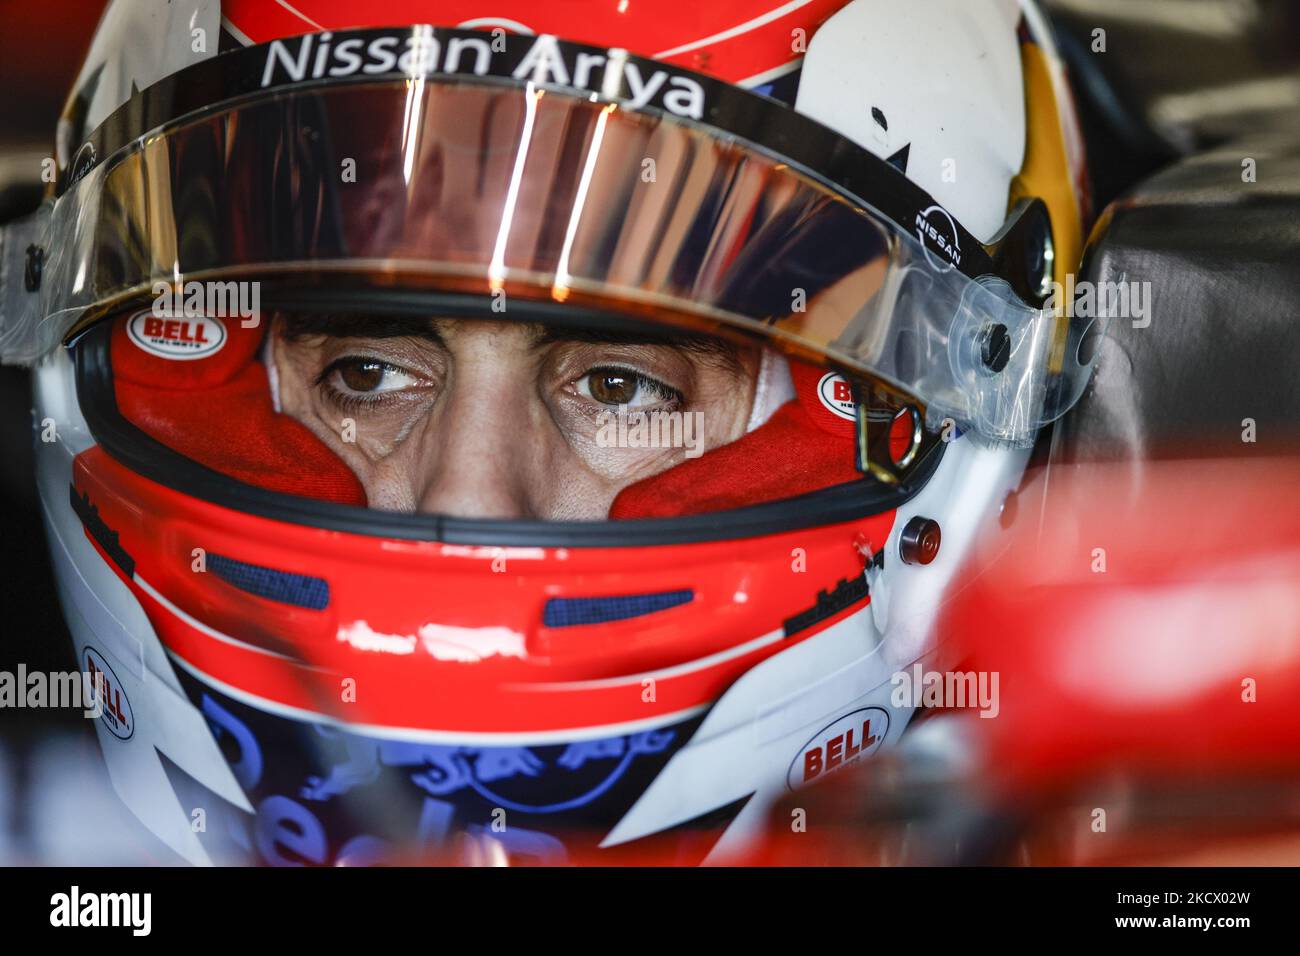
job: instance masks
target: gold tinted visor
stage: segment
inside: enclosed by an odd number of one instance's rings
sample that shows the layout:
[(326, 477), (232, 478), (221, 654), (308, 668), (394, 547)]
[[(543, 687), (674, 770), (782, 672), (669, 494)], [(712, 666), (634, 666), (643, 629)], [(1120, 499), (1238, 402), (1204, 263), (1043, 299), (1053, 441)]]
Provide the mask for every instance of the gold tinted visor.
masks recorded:
[(1053, 316), (1025, 306), (1002, 280), (974, 280), (936, 257), (915, 235), (779, 155), (703, 124), (533, 84), (422, 75), (398, 80), (339, 81), (269, 93), (177, 122), (123, 149), (79, 179), (53, 206), (38, 315), (30, 316), (33, 352), (64, 342), (96, 320), (171, 284), (359, 277), (379, 291), (430, 289), (487, 297), (506, 314), (516, 301), (566, 304), (680, 325), (725, 326), (796, 354), (868, 376), (923, 408), (931, 426), (946, 418), (1001, 440), (1022, 441), (1073, 404), (1089, 371), (1060, 339)]

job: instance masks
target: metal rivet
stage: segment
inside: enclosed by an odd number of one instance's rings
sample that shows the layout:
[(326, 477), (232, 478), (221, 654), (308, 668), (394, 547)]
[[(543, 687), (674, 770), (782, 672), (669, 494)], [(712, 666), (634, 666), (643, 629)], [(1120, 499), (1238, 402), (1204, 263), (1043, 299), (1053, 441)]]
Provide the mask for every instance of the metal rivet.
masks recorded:
[(905, 563), (911, 565), (928, 565), (938, 556), (941, 540), (941, 528), (935, 520), (915, 515), (905, 526), (900, 536), (899, 547), (900, 558)]

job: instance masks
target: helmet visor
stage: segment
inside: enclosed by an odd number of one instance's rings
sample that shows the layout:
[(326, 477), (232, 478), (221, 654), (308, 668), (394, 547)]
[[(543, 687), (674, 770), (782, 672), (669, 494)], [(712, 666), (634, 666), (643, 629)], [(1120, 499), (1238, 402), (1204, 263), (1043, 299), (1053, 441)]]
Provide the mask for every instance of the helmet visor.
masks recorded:
[(947, 418), (1001, 440), (1023, 441), (1070, 406), (1087, 380), (1076, 337), (1050, 315), (1024, 305), (1000, 279), (972, 279), (910, 233), (859, 200), (771, 151), (702, 124), (534, 84), (424, 76), (399, 80), (349, 81), (285, 89), (181, 121), (132, 143), (77, 181), (53, 206), (38, 316), (31, 317), (36, 351), (65, 340), (99, 318), (154, 298), (180, 306), (196, 281), (205, 284), (204, 308), (252, 322), (258, 286), (313, 285), (342, 277), (392, 292), (433, 291), (482, 297), (506, 314), (518, 303), (561, 305), (682, 326), (749, 333), (790, 353), (870, 376), (922, 406), (932, 427)]

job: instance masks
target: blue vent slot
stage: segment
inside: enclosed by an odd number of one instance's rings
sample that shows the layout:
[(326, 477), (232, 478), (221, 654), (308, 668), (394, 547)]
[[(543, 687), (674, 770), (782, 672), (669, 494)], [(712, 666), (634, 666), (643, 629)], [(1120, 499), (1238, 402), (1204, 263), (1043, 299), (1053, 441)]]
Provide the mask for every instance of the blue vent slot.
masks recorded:
[(213, 573), (232, 586), (251, 594), (273, 601), (313, 610), (322, 610), (329, 604), (329, 585), (324, 579), (289, 573), (250, 564), (217, 554), (208, 554), (207, 566)]
[(687, 603), (693, 599), (693, 591), (689, 589), (649, 594), (595, 598), (551, 598), (545, 605), (543, 619), (544, 625), (549, 628), (558, 628), (611, 622), (633, 618), (664, 610)]

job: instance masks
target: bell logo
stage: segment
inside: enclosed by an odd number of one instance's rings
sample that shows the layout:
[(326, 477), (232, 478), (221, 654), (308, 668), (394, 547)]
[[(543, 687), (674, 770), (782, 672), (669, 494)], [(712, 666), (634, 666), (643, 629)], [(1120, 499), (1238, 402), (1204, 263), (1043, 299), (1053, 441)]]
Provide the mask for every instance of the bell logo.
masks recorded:
[(103, 707), (100, 717), (107, 728), (117, 737), (125, 740), (133, 735), (134, 727), (132, 711), (124, 689), (105, 659), (94, 648), (86, 647), (85, 652), (85, 671), (94, 695), (93, 702)]
[(224, 324), (217, 318), (200, 315), (187, 315), (175, 318), (159, 316), (148, 310), (135, 315), (128, 324), (128, 336), (133, 343), (146, 352), (159, 357), (174, 360), (191, 360), (207, 357), (219, 351), (226, 343), (227, 333)]
[(842, 717), (824, 728), (807, 743), (792, 763), (787, 774), (787, 784), (792, 791), (857, 761), (878, 749), (886, 734), (890, 722), (887, 712), (879, 708), (863, 708)]
[(850, 384), (840, 373), (828, 372), (819, 381), (817, 391), (818, 397), (824, 407), (840, 418), (850, 421), (856, 421), (856, 406)]

